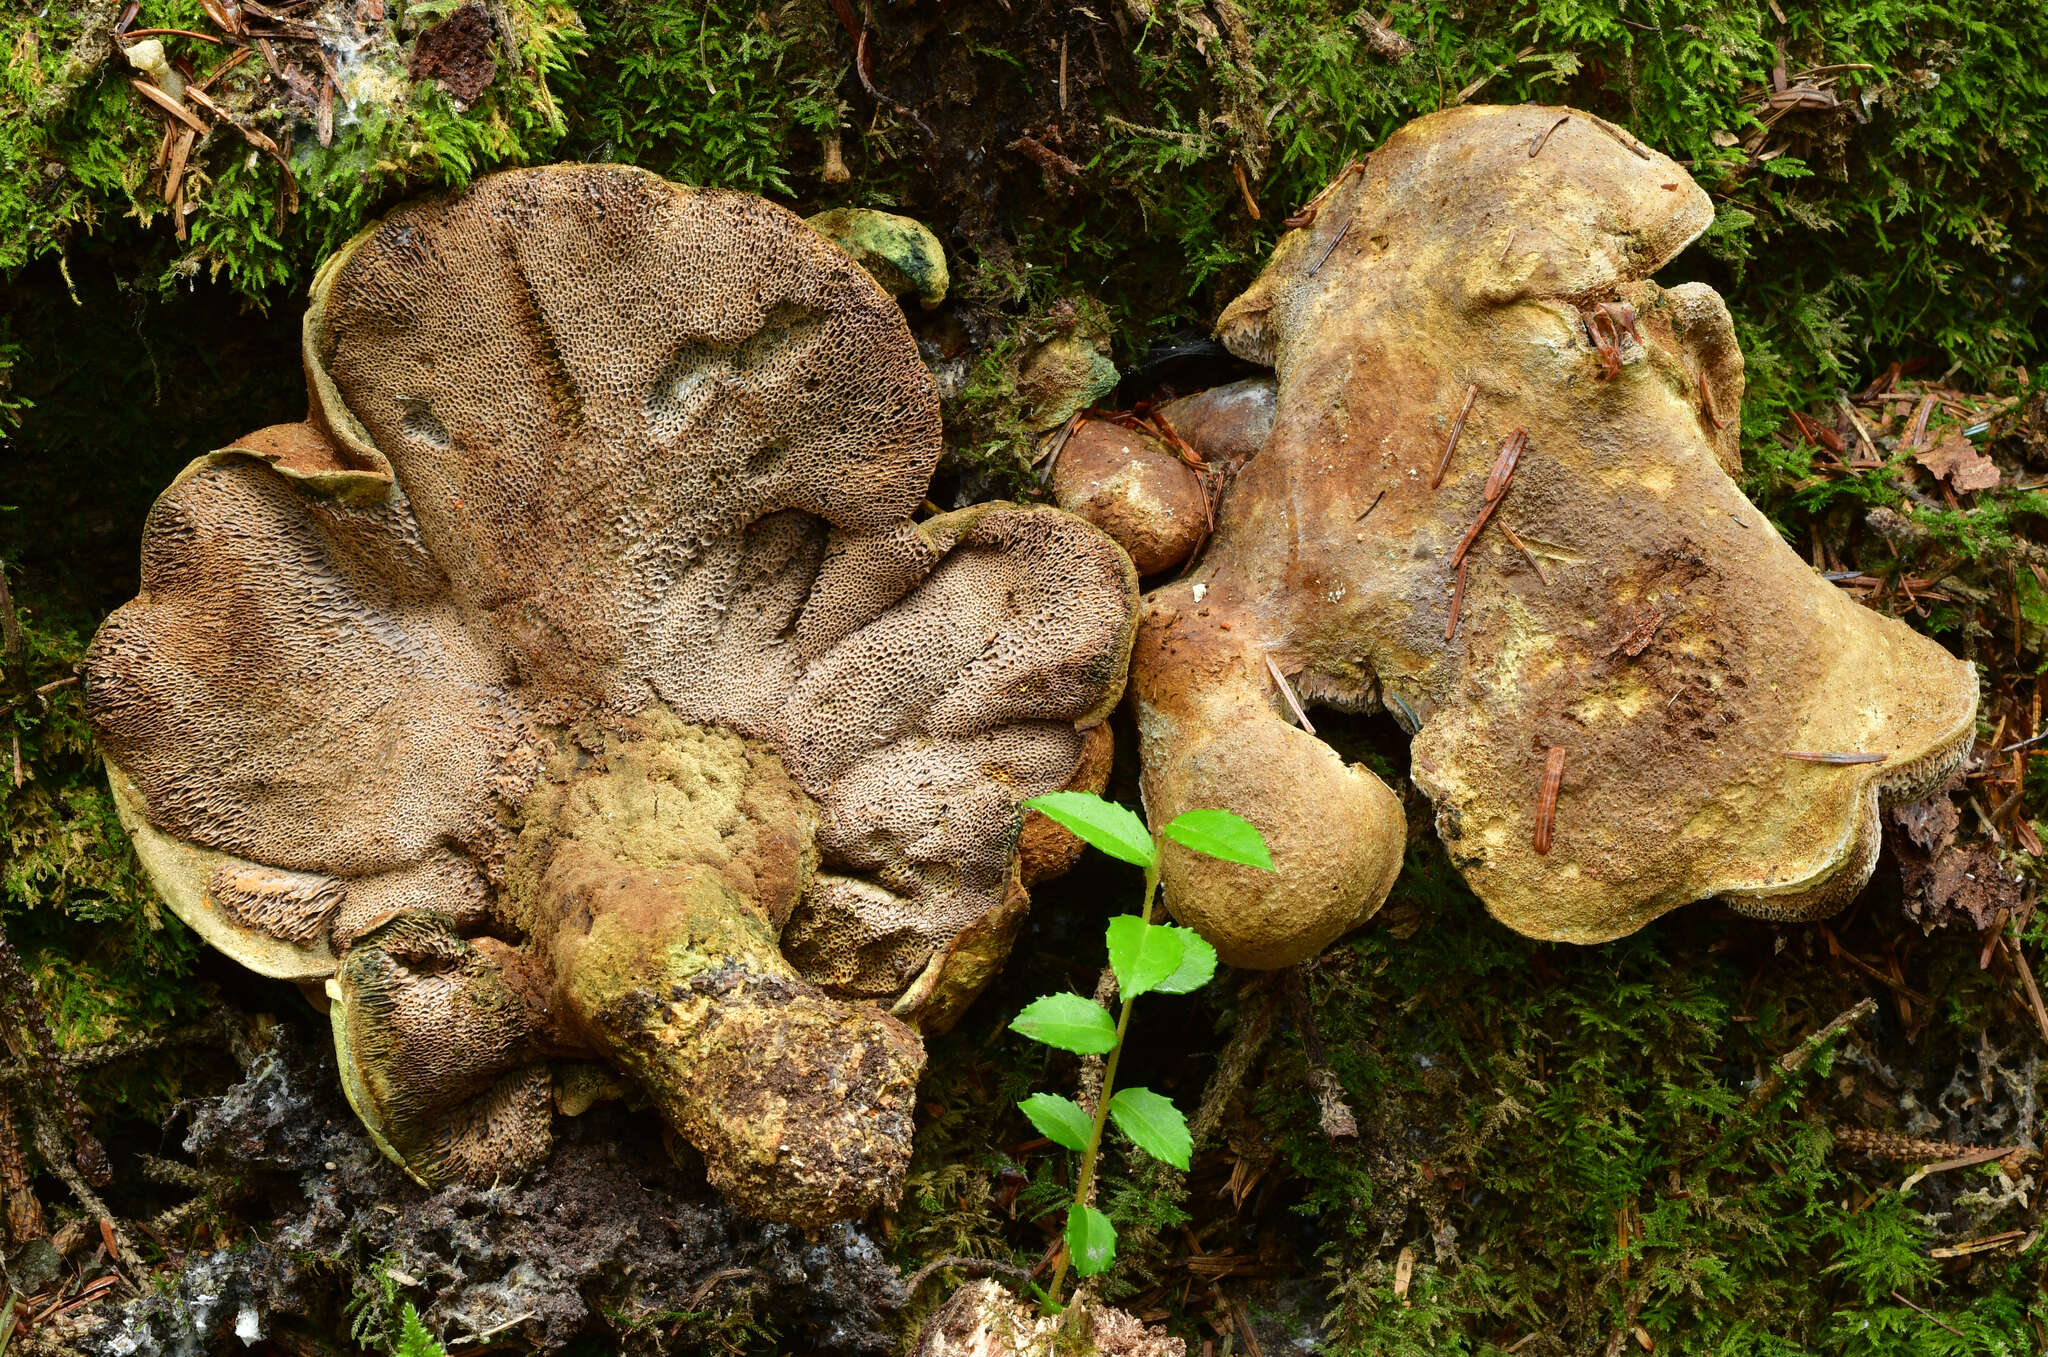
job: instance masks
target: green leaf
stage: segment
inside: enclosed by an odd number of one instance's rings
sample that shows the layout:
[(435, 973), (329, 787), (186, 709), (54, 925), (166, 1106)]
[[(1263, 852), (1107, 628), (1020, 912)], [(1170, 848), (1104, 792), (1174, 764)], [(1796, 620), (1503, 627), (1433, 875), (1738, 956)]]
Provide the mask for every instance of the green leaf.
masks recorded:
[(1164, 826), (1161, 832), (1185, 847), (1225, 861), (1271, 871), (1275, 870), (1265, 841), (1259, 830), (1245, 819), (1227, 810), (1204, 808), (1186, 811)]
[(446, 1357), (445, 1349), (424, 1326), (414, 1306), (409, 1301), (404, 1307), (401, 1320), (401, 1331), (394, 1357)]
[(1212, 979), (1217, 963), (1217, 955), (1213, 947), (1196, 932), (1174, 925), (1159, 925), (1155, 929), (1170, 930), (1181, 939), (1182, 947), (1182, 960), (1172, 975), (1153, 986), (1158, 993), (1183, 994), (1199, 988)]
[(1036, 1129), (1054, 1143), (1072, 1151), (1085, 1152), (1093, 1127), (1090, 1117), (1075, 1101), (1059, 1095), (1041, 1092), (1034, 1094), (1018, 1104)]
[(1111, 919), (1107, 927), (1106, 940), (1110, 963), (1118, 981), (1120, 994), (1127, 1000), (1157, 989), (1178, 971), (1184, 960), (1185, 944), (1181, 936), (1186, 930), (1160, 925), (1150, 925), (1140, 916), (1126, 915)]
[(1192, 1146), (1191, 1135), (1183, 1115), (1170, 1099), (1146, 1088), (1134, 1087), (1117, 1091), (1110, 1101), (1110, 1117), (1129, 1138), (1151, 1156), (1185, 1172), (1189, 1166)]
[(1084, 1278), (1105, 1272), (1114, 1262), (1116, 1235), (1114, 1227), (1106, 1215), (1091, 1207), (1076, 1203), (1070, 1207), (1065, 1238), (1076, 1273)]
[(1152, 865), (1155, 850), (1152, 838), (1143, 821), (1128, 808), (1090, 793), (1063, 791), (1045, 794), (1026, 801), (1025, 806), (1046, 816), (1105, 853), (1140, 867)]
[(1101, 1005), (1071, 992), (1042, 997), (1025, 1008), (1011, 1024), (1012, 1029), (1036, 1041), (1078, 1054), (1098, 1054), (1108, 1052), (1116, 1043), (1115, 1025)]

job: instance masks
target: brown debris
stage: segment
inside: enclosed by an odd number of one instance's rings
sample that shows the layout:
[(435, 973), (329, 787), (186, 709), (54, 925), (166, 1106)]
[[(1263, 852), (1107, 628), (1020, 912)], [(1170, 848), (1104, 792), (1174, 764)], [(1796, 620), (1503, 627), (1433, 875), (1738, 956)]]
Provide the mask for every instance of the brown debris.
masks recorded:
[(414, 81), (437, 80), (460, 105), (472, 104), (492, 82), (497, 70), (492, 25), (483, 5), (472, 2), (461, 6), (417, 37), (407, 71)]
[(1361, 8), (1353, 22), (1362, 32), (1368, 47), (1377, 55), (1386, 60), (1397, 63), (1402, 61), (1412, 54), (1414, 46), (1411, 41), (1391, 28), (1385, 21), (1373, 18), (1371, 14)]
[(1455, 418), (1442, 455), (1430, 480), (1430, 489), (1436, 489), (1440, 487), (1478, 394), (1477, 384), (1469, 384), (1465, 397)]
[(1978, 451), (1973, 442), (1959, 431), (1950, 431), (1939, 438), (1932, 447), (1914, 454), (1914, 460), (1927, 469), (1939, 480), (1944, 480), (1957, 492), (1970, 492), (1996, 488), (2001, 482), (2001, 472), (1995, 463)]
[(1021, 135), (1009, 144), (1009, 149), (1021, 152), (1042, 169), (1047, 187), (1057, 187), (1071, 191), (1061, 180), (1079, 180), (1087, 173), (1083, 167), (1035, 137), (1028, 135)]
[(1536, 808), (1533, 847), (1538, 854), (1548, 854), (1552, 845), (1556, 810), (1567, 753), (1563, 746), (1553, 746), (1548, 752)]

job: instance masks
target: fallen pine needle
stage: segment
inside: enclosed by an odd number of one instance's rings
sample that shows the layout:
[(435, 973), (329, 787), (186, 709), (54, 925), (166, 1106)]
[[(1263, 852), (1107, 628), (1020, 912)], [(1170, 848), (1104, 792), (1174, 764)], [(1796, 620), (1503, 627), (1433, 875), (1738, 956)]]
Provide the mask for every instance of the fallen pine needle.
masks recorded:
[(1475, 403), (1478, 388), (1476, 383), (1469, 385), (1464, 401), (1452, 427), (1450, 434), (1430, 483), (1430, 488), (1435, 489), (1440, 486), (1464, 428), (1467, 418)]
[(1293, 688), (1272, 657), (1267, 655), (1265, 662), (1283, 697), (1294, 716), (1304, 731), (1312, 735), (1315, 731), (1306, 714)]
[(1562, 746), (1552, 746), (1548, 753), (1537, 804), (1533, 843), (1534, 849), (1539, 855), (1547, 855), (1552, 845), (1555, 815), (1567, 750)]
[(1537, 557), (1508, 524), (1502, 523), (1502, 530), (1509, 540), (1521, 553), (1531, 566), (1541, 583), (1547, 587), (1550, 583), (1545, 574)]

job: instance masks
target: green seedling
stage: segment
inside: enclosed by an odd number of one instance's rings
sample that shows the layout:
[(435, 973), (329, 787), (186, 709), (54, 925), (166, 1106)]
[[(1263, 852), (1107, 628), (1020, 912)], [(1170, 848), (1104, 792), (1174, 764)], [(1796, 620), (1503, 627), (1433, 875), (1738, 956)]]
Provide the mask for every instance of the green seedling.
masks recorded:
[[(1105, 1055), (1101, 1089), (1092, 1112), (1070, 1098), (1041, 1091), (1018, 1106), (1045, 1137), (1082, 1157), (1064, 1235), (1066, 1246), (1046, 1293), (1046, 1311), (1056, 1310), (1069, 1263), (1082, 1278), (1105, 1272), (1115, 1260), (1116, 1232), (1109, 1218), (1089, 1204), (1104, 1126), (1109, 1119), (1145, 1153), (1184, 1172), (1189, 1167), (1193, 1141), (1185, 1117), (1169, 1098), (1144, 1087), (1116, 1089), (1118, 1064), (1135, 999), (1150, 992), (1184, 994), (1199, 988), (1212, 977), (1218, 960), (1212, 947), (1191, 929), (1151, 921), (1159, 878), (1159, 844), (1141, 819), (1128, 808), (1087, 792), (1056, 792), (1025, 802), (1102, 852), (1144, 869), (1145, 877), (1140, 913), (1112, 918), (1106, 929), (1107, 951), (1122, 1005), (1114, 1021), (1102, 1004), (1072, 993), (1049, 995), (1030, 1003), (1011, 1024), (1013, 1030), (1052, 1047), (1084, 1055)], [(1275, 870), (1263, 837), (1251, 823), (1221, 809), (1195, 809), (1178, 816), (1158, 832), (1196, 852), (1268, 871)]]

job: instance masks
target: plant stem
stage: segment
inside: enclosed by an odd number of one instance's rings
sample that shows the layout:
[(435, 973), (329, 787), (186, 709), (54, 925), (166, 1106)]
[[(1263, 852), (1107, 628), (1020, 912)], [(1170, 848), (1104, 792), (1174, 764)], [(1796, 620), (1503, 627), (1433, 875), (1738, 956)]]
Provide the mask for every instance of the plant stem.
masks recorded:
[[(1084, 1152), (1073, 1203), (1074, 1207), (1085, 1206), (1092, 1188), (1100, 1143), (1105, 1127), (1117, 1069), (1135, 996), (1123, 996), (1115, 1030), (1115, 1042), (1106, 1057), (1100, 1090), (1093, 1113), (1090, 1137)], [(1146, 869), (1141, 915), (1146, 925), (1150, 927), (1158, 877), (1158, 846), (1155, 841), (1153, 859)], [(1071, 1258), (1071, 1250), (1062, 1253), (1048, 1288), (1045, 1312), (1049, 1314), (1057, 1309), (1060, 1293)]]

